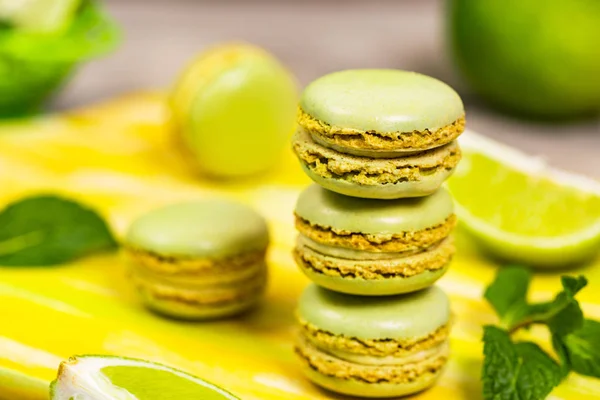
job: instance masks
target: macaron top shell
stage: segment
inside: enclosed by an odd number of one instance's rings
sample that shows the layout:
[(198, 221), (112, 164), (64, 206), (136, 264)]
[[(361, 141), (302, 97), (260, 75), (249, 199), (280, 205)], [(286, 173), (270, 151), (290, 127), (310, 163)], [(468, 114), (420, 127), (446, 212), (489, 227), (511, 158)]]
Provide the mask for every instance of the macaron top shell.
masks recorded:
[(269, 239), (267, 225), (263, 217), (247, 206), (227, 200), (219, 199), (212, 199), (171, 205), (149, 212), (132, 223), (126, 237), (126, 241), (129, 246), (166, 256), (220, 258), (237, 255), (248, 251), (263, 250), (267, 247)]
[(412, 339), (425, 337), (450, 321), (450, 315), (449, 300), (444, 292), (435, 286), (413, 293), (395, 296), (369, 297), (348, 295), (327, 290), (311, 284), (304, 291), (299, 301), (298, 314), (300, 319), (332, 334), (361, 339)]
[(366, 199), (341, 195), (314, 184), (303, 191), (298, 198), (295, 211), (296, 215), (312, 224), (360, 233), (375, 234), (398, 233), (406, 231), (416, 231), (425, 229), (442, 223), (453, 214), (453, 202), (451, 197), (445, 189), (441, 188), (431, 195), (425, 197), (390, 200)]
[(314, 81), (305, 88), (300, 101), (300, 108), (312, 117), (329, 125), (363, 131), (388, 132), (407, 132), (428, 130), (434, 131), (450, 124), (464, 116), (464, 105), (457, 93), (449, 86), (437, 79), (413, 72), (387, 69), (362, 69), (341, 71), (326, 75)]

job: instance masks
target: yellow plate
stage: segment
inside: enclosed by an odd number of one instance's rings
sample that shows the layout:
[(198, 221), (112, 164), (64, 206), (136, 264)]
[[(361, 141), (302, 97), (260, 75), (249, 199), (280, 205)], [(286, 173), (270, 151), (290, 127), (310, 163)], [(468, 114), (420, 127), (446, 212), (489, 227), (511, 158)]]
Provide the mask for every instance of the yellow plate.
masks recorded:
[[(128, 97), (68, 115), (0, 126), (0, 205), (27, 194), (44, 191), (61, 192), (94, 206), (108, 217), (118, 234), (122, 234), (131, 219), (147, 210), (166, 203), (216, 194), (228, 194), (252, 205), (268, 217), (274, 242), (269, 254), (271, 274), (267, 297), (258, 309), (238, 319), (204, 323), (181, 323), (160, 318), (144, 310), (125, 278), (120, 255), (106, 255), (88, 258), (66, 266), (53, 268), (0, 268), (0, 399), (45, 399), (45, 386), (54, 378), (59, 362), (73, 354), (112, 354), (149, 359), (181, 368), (224, 387), (244, 399), (304, 399), (327, 398), (331, 395), (313, 386), (299, 373), (291, 346), (294, 334), (293, 313), (296, 300), (307, 281), (294, 264), (290, 253), (295, 237), (292, 214), (297, 195), (309, 182), (290, 152), (282, 159), (280, 167), (271, 173), (244, 183), (220, 183), (199, 178), (176, 152), (168, 134), (164, 99), (160, 95), (145, 94)], [(480, 397), (481, 341), (482, 325), (496, 320), (489, 306), (481, 300), (483, 288), (494, 277), (495, 265), (478, 253), (469, 240), (459, 232), (457, 238), (459, 252), (448, 274), (438, 283), (450, 294), (456, 322), (452, 334), (452, 360), (436, 387), (419, 395), (418, 399), (476, 399)], [(552, 393), (555, 399), (600, 399), (600, 381), (573, 375)], [(559, 287), (558, 273), (537, 276), (534, 282), (535, 298), (549, 298)], [(587, 315), (600, 318), (600, 291), (588, 289), (579, 296)], [(600, 281), (600, 269), (591, 266), (584, 271), (592, 285)], [(543, 331), (533, 330), (531, 334), (545, 340)]]

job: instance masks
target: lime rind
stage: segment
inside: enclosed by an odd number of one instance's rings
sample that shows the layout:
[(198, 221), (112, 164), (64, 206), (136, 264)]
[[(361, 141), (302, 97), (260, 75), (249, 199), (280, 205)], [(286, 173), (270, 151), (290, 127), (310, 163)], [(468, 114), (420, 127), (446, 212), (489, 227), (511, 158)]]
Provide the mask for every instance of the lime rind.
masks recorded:
[[(556, 236), (528, 235), (508, 231), (478, 215), (460, 202), (460, 194), (454, 192), (456, 203), (456, 212), (462, 224), (484, 247), (501, 258), (534, 266), (559, 267), (583, 262), (593, 257), (600, 247), (600, 209), (597, 216), (592, 215), (584, 227), (572, 232), (566, 232)], [(600, 182), (589, 178), (550, 167), (542, 158), (533, 157), (471, 131), (466, 131), (459, 140), (466, 158), (463, 162), (469, 163), (469, 154), (480, 154), (532, 179), (538, 181), (546, 180), (556, 186), (553, 190), (568, 190), (575, 191), (583, 195), (600, 199)], [(448, 188), (453, 192), (453, 180), (470, 179), (459, 169), (448, 184)], [(523, 206), (535, 209), (536, 204), (524, 204)]]
[(125, 389), (113, 385), (109, 378), (102, 373), (102, 369), (108, 367), (142, 367), (167, 372), (210, 390), (224, 399), (239, 400), (238, 398), (218, 387), (194, 376), (179, 370), (148, 361), (128, 358), (96, 355), (73, 356), (66, 362), (61, 363), (57, 379), (50, 385), (50, 400), (66, 400), (84, 398), (92, 398), (96, 400), (144, 400), (138, 398)]

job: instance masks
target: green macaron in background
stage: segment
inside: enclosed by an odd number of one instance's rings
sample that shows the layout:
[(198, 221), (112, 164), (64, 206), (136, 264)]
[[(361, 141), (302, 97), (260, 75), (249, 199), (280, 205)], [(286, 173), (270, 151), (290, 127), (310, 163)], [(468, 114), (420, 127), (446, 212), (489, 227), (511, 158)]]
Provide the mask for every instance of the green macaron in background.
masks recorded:
[(269, 240), (267, 226), (264, 218), (245, 205), (222, 199), (211, 199), (170, 205), (147, 213), (132, 223), (126, 237), (126, 252), (131, 266), (130, 275), (143, 300), (150, 309), (172, 317), (188, 319), (198, 319), (222, 317), (238, 313), (249, 308), (259, 300), (265, 288), (267, 271), (265, 255)]
[(419, 290), (431, 285), (446, 272), (455, 250), (450, 234), (456, 223), (452, 199), (446, 190), (441, 188), (432, 195), (419, 198), (388, 200), (364, 199), (340, 195), (313, 184), (300, 194), (295, 210), (296, 224), (299, 235), (294, 252), (295, 260), (302, 271), (314, 282), (329, 289), (349, 294), (375, 296), (399, 294)]
[(323, 187), (349, 196), (385, 199), (425, 196), (434, 192), (450, 175), (460, 159), (460, 149), (454, 140), (463, 132), (465, 123), (463, 103), (457, 93), (443, 82), (421, 74), (397, 70), (346, 70), (323, 76), (307, 86), (301, 97), (298, 114), (298, 128), (293, 140), (293, 148), (308, 176)]
[(293, 131), (297, 96), (296, 78), (272, 54), (256, 46), (244, 43), (230, 43), (213, 47), (199, 55), (179, 77), (170, 97), (171, 120), (175, 136), (190, 159), (204, 174), (220, 178), (237, 178), (259, 173), (277, 164)]
[(307, 377), (318, 385), (335, 392), (362, 397), (396, 397), (418, 392), (432, 385), (440, 375), (447, 361), (449, 352), (448, 338), (451, 316), (448, 299), (442, 290), (434, 286), (414, 293), (396, 296), (370, 297), (351, 296), (330, 291), (310, 284), (300, 298), (297, 313), (300, 331), (295, 349)]

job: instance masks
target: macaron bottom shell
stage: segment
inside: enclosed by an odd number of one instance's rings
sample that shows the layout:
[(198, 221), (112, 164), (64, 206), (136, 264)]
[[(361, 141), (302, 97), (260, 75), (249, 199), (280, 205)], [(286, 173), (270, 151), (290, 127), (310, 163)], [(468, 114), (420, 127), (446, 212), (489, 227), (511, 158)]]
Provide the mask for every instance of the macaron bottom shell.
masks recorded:
[(185, 320), (206, 320), (224, 318), (236, 315), (248, 310), (256, 305), (262, 297), (260, 293), (253, 296), (233, 302), (221, 304), (201, 305), (195, 305), (186, 303), (171, 299), (158, 298), (151, 293), (153, 292), (143, 289), (139, 290), (142, 299), (147, 308), (156, 313), (171, 318)]
[(315, 344), (300, 335), (296, 347), (296, 353), (301, 360), (303, 373), (313, 382), (331, 391), (356, 396), (376, 398), (403, 396), (421, 391), (433, 385), (437, 379), (442, 373), (448, 359), (449, 349), (447, 340), (430, 348), (415, 352), (407, 351), (406, 355), (381, 357), (355, 354), (351, 350), (339, 352), (332, 349), (325, 344)]
[(315, 182), (326, 189), (349, 196), (371, 199), (394, 199), (427, 196), (436, 191), (446, 179), (450, 177), (461, 157), (460, 148), (456, 141), (433, 149), (393, 158), (378, 158), (354, 156), (322, 145), (314, 140), (309, 133), (299, 128), (294, 135), (292, 147), (305, 173)]
[(378, 383), (369, 383), (353, 380), (343, 379), (325, 375), (313, 369), (306, 365), (302, 365), (302, 371), (306, 377), (318, 386), (337, 393), (368, 398), (386, 398), (404, 396), (420, 392), (432, 386), (443, 372), (443, 369), (427, 375), (409, 383), (388, 383), (384, 382)]
[(439, 189), (443, 182), (449, 178), (452, 174), (453, 170), (442, 169), (434, 172), (421, 181), (406, 181), (377, 185), (364, 185), (351, 182), (341, 179), (324, 177), (315, 173), (303, 163), (302, 170), (316, 183), (324, 188), (347, 196), (371, 199), (384, 199), (388, 200), (395, 199), (429, 196)]
[(381, 296), (401, 294), (417, 291), (430, 286), (443, 276), (448, 271), (448, 266), (432, 271), (425, 271), (417, 275), (409, 277), (402, 277), (386, 278), (375, 280), (370, 280), (359, 278), (350, 278), (331, 276), (316, 272), (310, 268), (306, 268), (301, 264), (299, 264), (303, 273), (313, 282), (320, 286), (330, 290), (342, 293), (365, 296)]
[(267, 268), (264, 262), (237, 272), (220, 275), (216, 273), (206, 276), (199, 280), (192, 276), (186, 281), (180, 277), (176, 279), (155, 274), (133, 266), (130, 271), (130, 276), (143, 302), (149, 309), (162, 315), (177, 319), (194, 320), (199, 320), (221, 318), (231, 316), (242, 312), (254, 306), (260, 299), (265, 291), (267, 279)]

